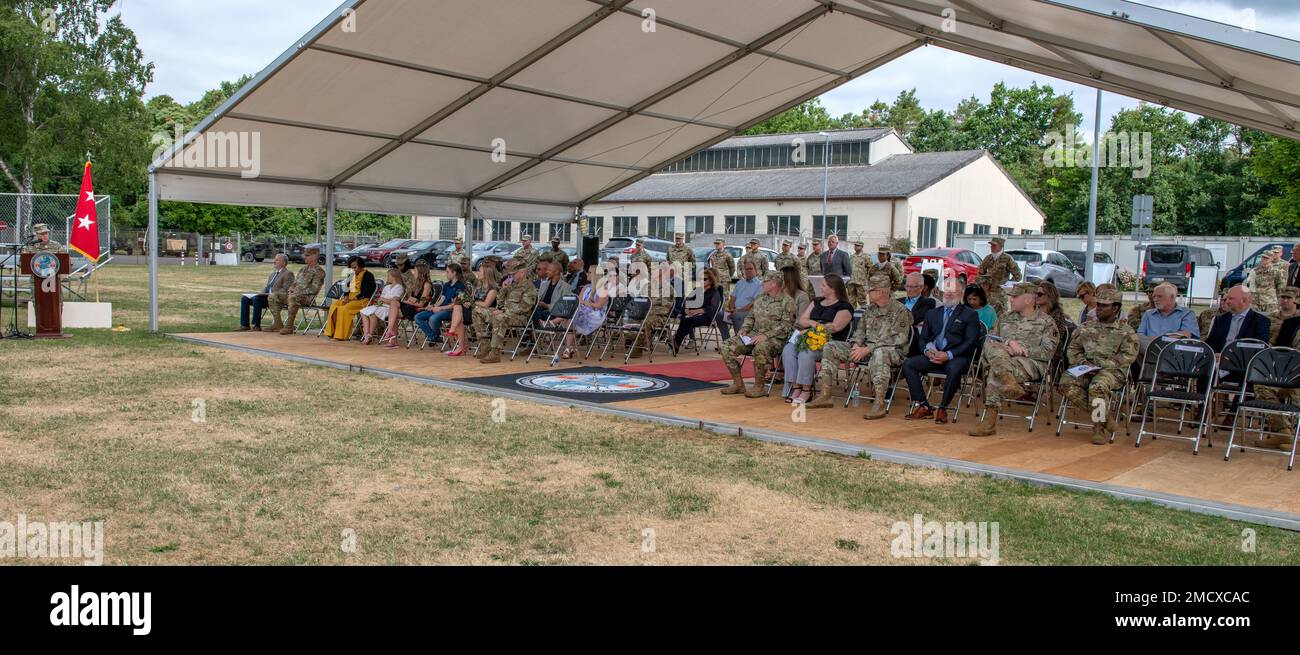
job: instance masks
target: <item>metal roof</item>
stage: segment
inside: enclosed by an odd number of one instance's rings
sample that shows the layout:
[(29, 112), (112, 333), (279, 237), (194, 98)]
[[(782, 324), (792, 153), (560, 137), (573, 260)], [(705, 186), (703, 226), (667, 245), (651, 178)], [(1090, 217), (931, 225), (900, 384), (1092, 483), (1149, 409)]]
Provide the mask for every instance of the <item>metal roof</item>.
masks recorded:
[(713, 148), (730, 148), (776, 146), (789, 146), (794, 138), (802, 139), (810, 145), (818, 145), (828, 141), (832, 143), (847, 142), (871, 142), (893, 133), (893, 128), (865, 128), (865, 129), (826, 130), (827, 137), (820, 136), (821, 132), (811, 132), (736, 136), (716, 144)]
[[(257, 205), (321, 207), (330, 188), (339, 209), (464, 217), (471, 201), (477, 215), (550, 221), (572, 220), (575, 209), (610, 195), (684, 157), (928, 44), (1295, 138), (1300, 106), (1300, 42), (1118, 0), (491, 0), (347, 0), (152, 166), (161, 199)], [(199, 146), (220, 146), (225, 135), (256, 134), (261, 141), (258, 171), (196, 156)]]

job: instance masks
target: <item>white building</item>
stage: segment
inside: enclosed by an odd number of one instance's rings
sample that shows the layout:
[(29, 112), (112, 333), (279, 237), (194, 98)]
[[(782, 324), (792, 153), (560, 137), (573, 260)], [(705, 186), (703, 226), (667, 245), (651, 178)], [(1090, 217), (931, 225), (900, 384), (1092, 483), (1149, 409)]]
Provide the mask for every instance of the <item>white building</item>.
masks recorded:
[[(893, 237), (909, 236), (916, 248), (948, 246), (959, 234), (1041, 234), (1045, 216), (990, 154), (982, 150), (917, 153), (890, 128), (833, 131), (828, 138), (812, 133), (734, 137), (697, 153), (586, 208), (590, 234), (608, 237), (643, 235), (671, 239), (674, 232), (687, 232), (696, 245), (709, 243), (719, 234), (737, 242), (759, 234), (770, 247), (783, 236), (813, 239), (834, 233), (851, 241), (862, 240), (871, 249)], [(497, 221), (475, 220), (475, 239), (517, 240), (525, 230), (535, 237), (559, 234), (566, 244), (574, 241), (573, 226)], [(416, 217), (417, 238), (443, 238), (460, 228), (455, 221)], [(825, 220), (822, 207), (824, 187), (828, 197)], [(825, 167), (823, 155), (829, 150), (830, 166)]]

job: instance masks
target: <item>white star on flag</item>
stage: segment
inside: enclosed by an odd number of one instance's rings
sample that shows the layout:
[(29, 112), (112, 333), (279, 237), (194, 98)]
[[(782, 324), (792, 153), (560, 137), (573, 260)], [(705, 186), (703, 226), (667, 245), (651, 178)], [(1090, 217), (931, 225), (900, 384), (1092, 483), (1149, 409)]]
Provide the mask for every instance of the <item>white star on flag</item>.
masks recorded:
[(93, 202), (94, 198), (93, 191), (87, 191), (86, 194), (87, 198), (85, 198), (89, 201)]
[(90, 219), (89, 215), (85, 215), (87, 216), (77, 217), (79, 222), (78, 229), (83, 228), (89, 230), (94, 221)]

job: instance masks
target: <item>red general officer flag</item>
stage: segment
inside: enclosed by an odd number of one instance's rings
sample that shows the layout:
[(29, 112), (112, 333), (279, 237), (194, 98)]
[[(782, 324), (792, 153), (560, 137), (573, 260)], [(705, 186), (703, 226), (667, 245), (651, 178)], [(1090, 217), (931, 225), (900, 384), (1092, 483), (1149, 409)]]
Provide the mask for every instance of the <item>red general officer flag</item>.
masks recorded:
[(92, 183), (91, 163), (87, 161), (85, 167), (73, 222), (70, 227), (69, 242), (69, 247), (94, 262), (98, 261), (100, 250), (99, 235), (97, 223), (97, 212)]

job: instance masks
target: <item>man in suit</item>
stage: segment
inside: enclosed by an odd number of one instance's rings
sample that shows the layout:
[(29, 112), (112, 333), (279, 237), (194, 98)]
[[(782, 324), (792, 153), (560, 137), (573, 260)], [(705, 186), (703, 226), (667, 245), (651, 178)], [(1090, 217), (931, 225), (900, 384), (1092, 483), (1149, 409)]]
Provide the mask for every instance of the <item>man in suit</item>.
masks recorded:
[(1214, 319), (1208, 336), (1205, 340), (1216, 353), (1221, 351), (1226, 344), (1237, 339), (1249, 338), (1267, 341), (1270, 333), (1270, 321), (1267, 316), (1251, 309), (1251, 294), (1240, 284), (1233, 287), (1225, 294), (1222, 304), (1227, 308), (1227, 312), (1220, 315)]
[(834, 274), (839, 276), (844, 280), (852, 280), (852, 261), (850, 255), (845, 251), (838, 249), (839, 240), (837, 235), (831, 234), (827, 240), (828, 248), (821, 256), (821, 275), (827, 275)]
[[(969, 366), (973, 354), (979, 342), (982, 329), (978, 314), (962, 302), (964, 291), (954, 278), (944, 282), (943, 305), (930, 310), (926, 316), (920, 339), (922, 353), (906, 359), (901, 371), (907, 381), (911, 397), (917, 405), (906, 420), (924, 420), (933, 416), (937, 424), (948, 423), (947, 408), (960, 387), (961, 378)], [(942, 399), (937, 410), (930, 405), (924, 391), (923, 376), (930, 372), (941, 372), (945, 374)]]
[[(926, 292), (925, 277), (919, 273), (907, 274), (904, 280), (904, 288), (906, 296), (899, 301), (911, 312), (914, 330), (920, 327), (925, 321), (927, 314), (938, 305), (936, 300)], [(921, 354), (921, 343), (919, 339), (914, 338), (907, 354), (913, 356)]]
[[(277, 254), (274, 261), (274, 268), (262, 292), (254, 294), (244, 294), (241, 298), (240, 325), (240, 331), (262, 331), (261, 320), (263, 311), (269, 307), (269, 296), (286, 297), (294, 279), (293, 273), (287, 270), (287, 257), (283, 254)], [(275, 312), (273, 324), (269, 330), (276, 332), (282, 330), (284, 326), (281, 322), (279, 312)], [(251, 327), (250, 326), (250, 309), (252, 310)]]

